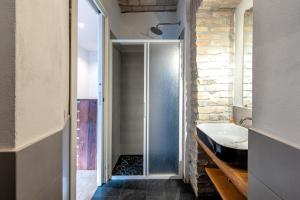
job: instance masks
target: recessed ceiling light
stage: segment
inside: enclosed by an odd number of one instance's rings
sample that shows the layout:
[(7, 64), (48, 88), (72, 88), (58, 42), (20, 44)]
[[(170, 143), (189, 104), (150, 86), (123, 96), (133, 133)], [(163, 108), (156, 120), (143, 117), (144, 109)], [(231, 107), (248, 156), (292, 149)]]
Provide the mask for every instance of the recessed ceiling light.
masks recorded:
[(79, 28), (84, 28), (85, 24), (81, 22), (79, 22), (78, 25)]

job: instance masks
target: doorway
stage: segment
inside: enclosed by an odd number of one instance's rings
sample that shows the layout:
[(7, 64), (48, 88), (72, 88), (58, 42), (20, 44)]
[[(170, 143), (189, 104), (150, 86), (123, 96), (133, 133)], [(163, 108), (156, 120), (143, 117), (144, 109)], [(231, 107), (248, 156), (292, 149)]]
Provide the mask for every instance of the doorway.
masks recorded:
[(179, 114), (181, 109), (180, 100), (182, 94), (180, 85), (182, 76), (181, 73), (180, 41), (176, 40), (166, 40), (162, 41), (112, 40), (112, 48), (112, 121), (111, 150), (110, 154), (111, 158), (110, 175), (112, 179), (143, 178), (180, 178), (181, 172), (180, 166), (182, 155), (180, 149), (182, 145), (180, 138), (181, 133), (180, 129), (182, 121)]
[(91, 199), (102, 179), (102, 167), (101, 163), (102, 157), (101, 143), (102, 139), (102, 98), (102, 79), (103, 47), (102, 43), (103, 37), (103, 17), (97, 6), (93, 1), (79, 0), (78, 3), (78, 33), (77, 42), (78, 46), (77, 57), (77, 84), (76, 137), (76, 199), (79, 200)]

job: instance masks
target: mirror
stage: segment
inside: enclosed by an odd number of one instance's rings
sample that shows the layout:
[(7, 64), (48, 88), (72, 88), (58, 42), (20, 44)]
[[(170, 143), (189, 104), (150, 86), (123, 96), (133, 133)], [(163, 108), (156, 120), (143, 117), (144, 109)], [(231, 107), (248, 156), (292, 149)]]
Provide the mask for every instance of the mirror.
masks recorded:
[(243, 42), (243, 52), (244, 50), (243, 57), (243, 106), (245, 107), (252, 108), (252, 63), (253, 43), (253, 10), (252, 8), (250, 9), (245, 11), (244, 18)]

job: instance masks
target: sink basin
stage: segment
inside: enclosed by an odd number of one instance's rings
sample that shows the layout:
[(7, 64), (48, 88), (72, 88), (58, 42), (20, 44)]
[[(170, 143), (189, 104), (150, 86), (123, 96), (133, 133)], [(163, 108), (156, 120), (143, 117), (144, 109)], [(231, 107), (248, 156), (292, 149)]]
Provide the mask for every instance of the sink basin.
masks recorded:
[(198, 136), (210, 150), (214, 152), (216, 156), (225, 162), (235, 166), (243, 168), (247, 168), (248, 152), (248, 129), (231, 123), (207, 123), (205, 124), (201, 124), (197, 125), (197, 132)]

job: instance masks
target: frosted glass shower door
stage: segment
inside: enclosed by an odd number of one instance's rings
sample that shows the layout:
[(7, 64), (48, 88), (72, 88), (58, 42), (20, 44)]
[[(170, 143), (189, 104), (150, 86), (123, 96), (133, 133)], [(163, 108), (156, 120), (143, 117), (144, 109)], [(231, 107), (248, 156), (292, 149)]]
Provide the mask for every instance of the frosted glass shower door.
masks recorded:
[(148, 103), (149, 106), (148, 111), (148, 152), (149, 158), (148, 162), (149, 172), (150, 175), (159, 174), (178, 174), (179, 150), (179, 80), (180, 58), (180, 44), (175, 42), (176, 43), (149, 43), (149, 51), (148, 92), (149, 90)]

